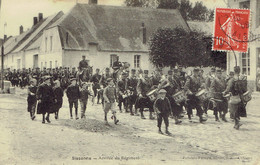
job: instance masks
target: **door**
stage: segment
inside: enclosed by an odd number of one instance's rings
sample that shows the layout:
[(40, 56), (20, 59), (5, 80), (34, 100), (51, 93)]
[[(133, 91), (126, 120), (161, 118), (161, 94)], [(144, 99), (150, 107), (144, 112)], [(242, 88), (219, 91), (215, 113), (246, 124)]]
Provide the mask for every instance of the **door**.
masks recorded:
[(38, 66), (38, 55), (34, 55), (33, 58), (33, 68), (37, 68)]

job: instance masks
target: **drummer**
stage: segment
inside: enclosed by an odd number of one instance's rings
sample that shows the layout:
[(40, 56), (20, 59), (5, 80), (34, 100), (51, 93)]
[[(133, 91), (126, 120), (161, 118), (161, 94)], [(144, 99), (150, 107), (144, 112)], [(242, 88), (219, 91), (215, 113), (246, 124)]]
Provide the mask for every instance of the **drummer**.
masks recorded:
[(228, 105), (226, 99), (224, 98), (222, 93), (224, 92), (226, 88), (226, 84), (225, 79), (222, 75), (222, 73), (221, 69), (218, 69), (216, 72), (216, 76), (213, 80), (210, 88), (215, 100), (216, 105), (214, 106), (214, 110), (215, 120), (218, 121), (219, 121), (218, 114), (219, 113), (222, 120), (226, 122), (227, 122), (226, 117), (225, 117), (227, 113), (228, 107)]
[(153, 103), (146, 94), (151, 90), (152, 86), (152, 82), (150, 78), (148, 76), (148, 70), (144, 70), (144, 76), (139, 79), (138, 81), (137, 88), (138, 98), (136, 104), (136, 108), (140, 108), (141, 119), (146, 119), (143, 114), (144, 108), (149, 108), (150, 115), (149, 119), (150, 118), (151, 120), (154, 119), (153, 114)]
[(192, 122), (191, 117), (192, 113), (192, 109), (195, 108), (196, 108), (198, 116), (199, 116), (199, 120), (201, 123), (205, 121), (206, 120), (202, 118), (203, 111), (200, 105), (200, 101), (198, 97), (196, 95), (197, 91), (198, 93), (202, 87), (202, 84), (199, 75), (199, 69), (194, 67), (193, 74), (190, 78), (188, 78), (184, 86), (184, 89), (187, 94), (187, 102), (186, 100), (187, 108), (188, 117), (190, 121), (191, 122)]

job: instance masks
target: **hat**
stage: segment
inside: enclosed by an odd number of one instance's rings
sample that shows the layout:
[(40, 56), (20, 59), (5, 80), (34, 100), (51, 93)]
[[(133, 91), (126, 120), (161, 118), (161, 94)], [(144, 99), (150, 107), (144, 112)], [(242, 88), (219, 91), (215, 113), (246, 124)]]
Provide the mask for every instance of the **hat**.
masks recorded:
[(173, 73), (173, 71), (172, 70), (168, 70), (168, 74)]
[(51, 76), (44, 76), (43, 79), (45, 81), (51, 79)]
[(159, 94), (163, 93), (167, 93), (168, 92), (164, 89), (161, 89), (159, 92)]
[(111, 69), (107, 68), (104, 70), (108, 71)]
[(120, 75), (125, 76), (128, 74), (126, 72), (121, 72), (123, 73)]
[(113, 79), (112, 78), (108, 78), (107, 81), (108, 82), (112, 81)]
[(216, 72), (218, 73), (222, 73), (222, 70), (221, 69), (217, 69)]
[(229, 75), (232, 76), (234, 75), (234, 72), (232, 71), (230, 71)]
[(198, 68), (194, 68), (193, 71), (195, 72), (199, 72), (200, 69)]
[(144, 74), (148, 74), (150, 72), (148, 70), (144, 70)]
[(213, 67), (212, 69), (211, 67), (211, 72), (215, 72), (216, 70), (217, 69)]
[(71, 78), (70, 81), (78, 80), (76, 78)]
[(179, 70), (177, 69), (173, 69), (174, 74), (175, 73), (178, 73)]
[(131, 70), (132, 73), (136, 73), (136, 70), (134, 69)]

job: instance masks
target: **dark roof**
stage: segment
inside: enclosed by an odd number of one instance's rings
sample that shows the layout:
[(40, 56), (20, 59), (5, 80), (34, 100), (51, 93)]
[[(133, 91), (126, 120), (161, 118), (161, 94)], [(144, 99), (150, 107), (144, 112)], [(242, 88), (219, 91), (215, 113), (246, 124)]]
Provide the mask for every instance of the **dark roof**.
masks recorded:
[(97, 43), (100, 50), (125, 51), (146, 51), (148, 50), (147, 46), (143, 44), (140, 38), (141, 26), (143, 22), (147, 32), (147, 40), (159, 27), (164, 27), (173, 28), (178, 26), (186, 30), (190, 29), (178, 10), (172, 10), (143, 8), (133, 7), (109, 6), (97, 5), (77, 4), (66, 14), (61, 17), (53, 26), (58, 26), (61, 38), (62, 45), (64, 49), (76, 49), (83, 50), (88, 49), (88, 43)]
[(11, 37), (4, 43), (4, 50), (5, 54), (7, 54), (13, 52), (18, 52), (27, 48), (33, 45), (38, 44), (37, 47), (41, 46), (39, 42), (34, 42), (36, 41), (41, 37), (44, 30), (45, 29), (51, 25), (60, 18), (63, 14), (63, 12), (60, 12), (56, 14), (43, 19), (43, 20), (39, 22), (34, 26), (32, 26), (32, 28), (26, 31), (19, 35)]

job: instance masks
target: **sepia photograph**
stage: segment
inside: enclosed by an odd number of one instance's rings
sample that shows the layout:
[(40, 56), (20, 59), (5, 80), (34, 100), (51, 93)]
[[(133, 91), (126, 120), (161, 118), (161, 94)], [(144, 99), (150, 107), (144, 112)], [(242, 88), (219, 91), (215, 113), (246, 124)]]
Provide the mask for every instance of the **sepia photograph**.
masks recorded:
[(260, 165), (260, 21), (260, 0), (0, 0), (0, 144), (0, 165), (154, 165)]

